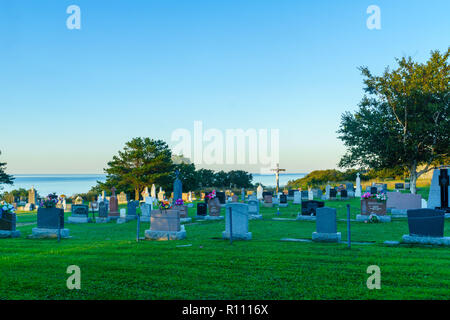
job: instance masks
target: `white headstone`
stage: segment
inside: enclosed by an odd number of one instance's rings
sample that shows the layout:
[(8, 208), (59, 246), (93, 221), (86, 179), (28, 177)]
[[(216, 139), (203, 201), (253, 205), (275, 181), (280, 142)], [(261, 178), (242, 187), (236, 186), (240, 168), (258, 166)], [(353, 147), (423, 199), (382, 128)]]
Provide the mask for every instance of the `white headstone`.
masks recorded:
[(294, 197), (293, 204), (300, 204), (302, 203), (301, 192), (299, 191), (294, 191)]
[(361, 189), (361, 184), (360, 173), (357, 173), (356, 184), (355, 197), (361, 197), (362, 194), (361, 193), (362, 187)]
[(152, 198), (156, 198), (156, 189), (155, 184), (152, 184), (151, 191), (151, 196)]
[(259, 185), (257, 189), (257, 198), (258, 200), (262, 200), (263, 198), (263, 189), (261, 185)]
[(314, 200), (314, 197), (313, 192), (311, 188), (309, 188), (308, 191), (308, 200)]
[(122, 208), (121, 210), (120, 208), (120, 217), (122, 218), (126, 218), (126, 209)]

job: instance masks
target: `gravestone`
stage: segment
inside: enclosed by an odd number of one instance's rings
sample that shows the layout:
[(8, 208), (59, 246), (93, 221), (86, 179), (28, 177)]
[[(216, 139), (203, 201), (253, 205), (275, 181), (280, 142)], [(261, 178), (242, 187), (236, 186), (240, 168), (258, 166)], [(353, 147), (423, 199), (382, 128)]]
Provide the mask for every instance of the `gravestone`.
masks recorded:
[(301, 196), (302, 200), (308, 200), (308, 190), (302, 190), (301, 192)]
[(119, 218), (118, 205), (118, 201), (116, 195), (116, 190), (114, 186), (111, 190), (112, 194), (109, 200), (109, 218), (112, 219), (117, 219)]
[(273, 207), (273, 200), (272, 195), (269, 194), (264, 196), (264, 201), (263, 206), (266, 207)]
[(314, 200), (310, 201), (309, 200), (307, 201), (303, 201), (302, 204), (302, 208), (301, 215), (306, 216), (316, 216), (316, 210), (325, 206), (325, 203), (323, 202)]
[(341, 199), (348, 199), (348, 194), (346, 189), (342, 189), (340, 193)]
[(72, 206), (72, 215), (68, 218), (68, 222), (71, 223), (81, 223), (79, 224), (87, 223), (91, 222), (91, 218), (89, 218), (89, 207), (86, 205), (79, 205), (75, 204), (73, 205)]
[(182, 183), (180, 179), (179, 178), (179, 174), (180, 174), (179, 170), (176, 170), (176, 178), (174, 182), (173, 190), (174, 190), (173, 202), (174, 204), (176, 200), (182, 199)]
[(355, 196), (356, 197), (361, 197), (362, 195), (362, 190), (360, 174), (361, 173), (357, 173), (356, 183)]
[(104, 201), (103, 201), (99, 203), (99, 206), (98, 217), (96, 217), (96, 223), (106, 223), (110, 220), (108, 216), (108, 204)]
[(337, 231), (336, 209), (334, 208), (322, 207), (324, 208), (317, 208), (316, 213), (316, 232), (313, 232), (312, 236), (312, 240), (316, 242), (340, 242), (341, 238), (341, 233)]
[(404, 243), (441, 245), (450, 246), (450, 237), (444, 237), (444, 229), (445, 213), (443, 210), (425, 209), (416, 209), (407, 211), (409, 231), (409, 235), (404, 235), (402, 239)]
[(142, 203), (140, 206), (141, 211), (141, 215), (140, 220), (142, 222), (150, 222), (151, 214), (151, 212), (152, 208), (150, 204), (146, 203)]
[[(122, 191), (118, 196), (118, 202), (119, 206), (121, 204), (127, 204), (128, 200), (127, 199), (127, 195)], [(144, 197), (143, 199), (145, 199)]]
[[(236, 203), (228, 204), (225, 206), (226, 211), (225, 226), (226, 224), (225, 230), (222, 234), (223, 239), (230, 239), (230, 229), (231, 231), (231, 235), (233, 240), (249, 240), (252, 238), (252, 234), (248, 230), (249, 221), (248, 204)], [(231, 212), (231, 224), (230, 221), (230, 210)]]
[(158, 200), (160, 201), (164, 201), (165, 197), (165, 193), (160, 187), (160, 191), (158, 193)]
[[(145, 187), (142, 193), (141, 194), (143, 200), (144, 198), (144, 200), (148, 197), (150, 196), (148, 189), (148, 187)], [(120, 205), (120, 202), (119, 203)]]
[(24, 211), (28, 211), (26, 212), (33, 211), (35, 209), (35, 205), (31, 203), (27, 203), (24, 208)]
[(216, 195), (219, 200), (220, 204), (223, 205), (226, 203), (226, 197), (225, 192), (216, 192)]
[(260, 213), (260, 205), (259, 201), (255, 200), (249, 200), (248, 203), (248, 210), (249, 218), (252, 220), (258, 220), (262, 219), (262, 215)]
[(33, 186), (28, 192), (28, 203), (31, 204), (36, 205), (36, 192)]
[(337, 195), (337, 190), (333, 188), (329, 190), (329, 199), (332, 200), (336, 199)]
[(177, 210), (152, 210), (151, 215), (150, 229), (145, 231), (145, 238), (149, 240), (180, 240), (186, 238), (186, 232), (184, 226), (180, 224), (180, 212)]
[(237, 195), (233, 195), (231, 198), (231, 202), (238, 202), (238, 200), (239, 200)]
[(314, 200), (314, 194), (311, 188), (310, 190), (309, 188), (308, 193), (308, 200)]
[(408, 194), (397, 192), (387, 192), (387, 200), (386, 205), (387, 209), (391, 211), (393, 217), (407, 217), (407, 209), (422, 209), (422, 199), (421, 195), (415, 194)]
[(260, 184), (257, 188), (257, 199), (259, 200), (263, 200), (263, 189), (261, 185)]
[(295, 191), (294, 194), (293, 204), (300, 204), (302, 203), (302, 199), (300, 191)]
[[(118, 224), (125, 223), (132, 220), (136, 220), (137, 218), (137, 208), (139, 205), (139, 201), (131, 201), (127, 203), (127, 209), (121, 209), (121, 211), (120, 218), (116, 220)], [(123, 211), (125, 211), (125, 214), (123, 214)]]
[(405, 188), (403, 183), (395, 183), (395, 190), (404, 190)]
[(74, 205), (83, 205), (84, 201), (82, 197), (81, 196), (77, 196), (77, 197), (74, 202)]
[(373, 195), (378, 193), (378, 188), (376, 187), (370, 187), (370, 193)]
[(346, 187), (347, 192), (350, 191), (355, 191), (353, 183), (346, 183), (345, 185), (345, 189)]
[(322, 196), (323, 194), (321, 189), (315, 188), (311, 190), (313, 191), (313, 197), (316, 198), (320, 198), (318, 199), (322, 198)]
[(330, 198), (330, 192), (332, 188), (331, 189), (331, 185), (328, 184), (325, 189), (325, 196), (321, 199), (329, 200)]
[(445, 169), (435, 169), (433, 173), (431, 184), (429, 192), (428, 204), (428, 208), (432, 209), (436, 209), (445, 211), (446, 213), (450, 213), (450, 201), (449, 197), (450, 193), (450, 169), (443, 168)]
[(279, 205), (277, 206), (282, 207), (288, 207), (287, 196), (285, 194), (281, 194), (279, 198)]
[(294, 194), (295, 190), (289, 189), (288, 192), (288, 199), (289, 201), (293, 201), (294, 199)]
[(245, 191), (243, 187), (241, 190), (241, 201), (244, 202), (245, 202)]
[(200, 202), (198, 203), (197, 204), (197, 217), (203, 217), (207, 216), (207, 207), (206, 203)]
[(15, 238), (20, 237), (20, 231), (16, 230), (16, 213), (14, 212), (10, 212), (10, 210), (6, 211), (6, 209), (4, 212), (0, 205), (0, 238)]
[(59, 233), (62, 238), (69, 238), (69, 229), (64, 228), (64, 210), (55, 207), (49, 208), (39, 207), (37, 214), (37, 228), (32, 228), (32, 235), (28, 236), (31, 238), (57, 238)]
[(154, 199), (156, 199), (157, 195), (156, 194), (156, 189), (155, 184), (152, 184), (151, 191), (151, 192), (150, 196)]

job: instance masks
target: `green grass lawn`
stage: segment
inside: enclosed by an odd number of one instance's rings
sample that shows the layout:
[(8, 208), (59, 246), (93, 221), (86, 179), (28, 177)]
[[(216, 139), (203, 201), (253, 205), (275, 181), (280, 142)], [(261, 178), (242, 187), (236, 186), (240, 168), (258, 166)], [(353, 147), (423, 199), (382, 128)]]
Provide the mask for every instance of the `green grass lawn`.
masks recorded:
[[(354, 244), (350, 250), (346, 244), (327, 244), (279, 241), (283, 238), (311, 238), (311, 234), (315, 229), (315, 222), (293, 221), (272, 221), (276, 216), (276, 208), (260, 208), (265, 220), (249, 222), (249, 226), (254, 238), (250, 241), (236, 241), (232, 244), (220, 238), (225, 222), (195, 222), (186, 224), (187, 238), (181, 241), (146, 241), (136, 242), (136, 221), (119, 225), (115, 223), (103, 224), (67, 225), (73, 238), (61, 241), (27, 239), (36, 220), (36, 213), (20, 213), (18, 219), (18, 228), (22, 233), (21, 239), (0, 239), (0, 299), (6, 299), (448, 299), (450, 295), (450, 248), (425, 246), (406, 246), (388, 247), (382, 243), (387, 240), (398, 240), (409, 231), (406, 220), (399, 220), (384, 224), (369, 224), (352, 222), (352, 241), (374, 242), (370, 244)], [(66, 286), (67, 275), (66, 270), (69, 265), (78, 265), (81, 269), (81, 290), (69, 290)], [(369, 290), (366, 285), (368, 275), (366, 271), (369, 265), (378, 265), (381, 269), (381, 290)], [(346, 204), (350, 203), (353, 219), (359, 209), (359, 201), (355, 199), (350, 201), (328, 201), (327, 206), (338, 208), (338, 218), (346, 218)], [(288, 208), (280, 208), (280, 217), (295, 217), (301, 206), (290, 204)], [(346, 221), (338, 221), (338, 228), (344, 240), (347, 236)], [(141, 226), (141, 238), (150, 225), (144, 222)], [(446, 221), (445, 234), (450, 237), (450, 224)], [(195, 208), (189, 210), (190, 216), (195, 217)], [(427, 197), (427, 191), (422, 189), (423, 195)]]

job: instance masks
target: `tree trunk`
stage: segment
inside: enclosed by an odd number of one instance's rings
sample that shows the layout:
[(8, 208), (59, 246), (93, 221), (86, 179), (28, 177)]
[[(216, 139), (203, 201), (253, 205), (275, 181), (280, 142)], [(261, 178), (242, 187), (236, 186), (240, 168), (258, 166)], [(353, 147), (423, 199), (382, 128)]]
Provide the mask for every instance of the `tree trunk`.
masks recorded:
[(417, 165), (414, 163), (413, 163), (410, 168), (410, 190), (411, 194), (416, 194), (417, 192), (416, 186), (418, 175), (417, 169)]
[(140, 189), (139, 188), (135, 188), (135, 200), (138, 201), (140, 200), (139, 191)]

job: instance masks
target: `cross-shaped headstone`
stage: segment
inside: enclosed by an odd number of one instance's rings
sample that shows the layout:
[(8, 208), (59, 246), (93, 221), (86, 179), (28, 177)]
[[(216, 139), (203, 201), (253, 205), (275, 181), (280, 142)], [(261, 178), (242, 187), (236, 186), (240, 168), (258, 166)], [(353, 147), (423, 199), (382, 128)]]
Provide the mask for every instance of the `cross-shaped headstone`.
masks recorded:
[(285, 169), (280, 169), (279, 164), (280, 163), (277, 163), (277, 167), (275, 169), (271, 169), (271, 171), (274, 171), (276, 176), (276, 194), (278, 194), (279, 190), (279, 174), (280, 172), (284, 172), (287, 170)]

